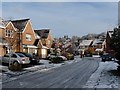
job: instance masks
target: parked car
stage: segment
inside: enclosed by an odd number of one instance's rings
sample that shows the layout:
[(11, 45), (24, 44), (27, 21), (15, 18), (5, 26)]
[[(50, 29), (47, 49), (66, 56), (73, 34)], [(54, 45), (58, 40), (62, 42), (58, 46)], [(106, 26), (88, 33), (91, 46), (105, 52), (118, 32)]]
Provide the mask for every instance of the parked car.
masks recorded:
[[(11, 54), (7, 54), (2, 57), (2, 63), (9, 63), (9, 62), (13, 64), (14, 65), (18, 66), (19, 65), (25, 64), (29, 64), (30, 62), (29, 58), (24, 55), (20, 53), (15, 53)], [(11, 56), (11, 60), (10, 58)]]
[(74, 59), (74, 55), (69, 53), (67, 55), (67, 59), (69, 60), (73, 60)]
[(47, 59), (51, 60), (52, 58), (59, 57), (63, 60), (67, 60), (67, 58), (66, 57), (61, 55), (49, 54), (47, 58)]
[(28, 53), (22, 52), (17, 52), (15, 53), (20, 53), (25, 55), (25, 56), (29, 58), (30, 62), (30, 64), (38, 64), (40, 60), (37, 56), (32, 55)]
[(68, 59), (64, 56), (57, 56), (63, 59), (62, 60), (66, 61)]
[(49, 60), (57, 56), (54, 54), (48, 54), (47, 59), (49, 59)]
[(74, 55), (70, 53), (66, 52), (61, 54), (63, 55), (62, 56), (66, 57), (68, 61), (69, 60), (73, 60), (74, 59)]
[(111, 55), (106, 53), (106, 54), (101, 55), (102, 61), (105, 61), (103, 62), (107, 61), (111, 61), (112, 59)]

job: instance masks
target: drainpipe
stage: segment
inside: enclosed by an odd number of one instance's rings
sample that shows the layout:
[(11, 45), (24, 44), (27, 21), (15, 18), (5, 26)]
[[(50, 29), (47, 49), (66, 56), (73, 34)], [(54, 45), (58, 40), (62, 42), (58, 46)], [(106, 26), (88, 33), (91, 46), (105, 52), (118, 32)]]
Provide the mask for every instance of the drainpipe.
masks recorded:
[(20, 46), (19, 49), (21, 53), (22, 51), (22, 47), (21, 49), (22, 43), (22, 32), (19, 31), (20, 36), (19, 34), (20, 42)]

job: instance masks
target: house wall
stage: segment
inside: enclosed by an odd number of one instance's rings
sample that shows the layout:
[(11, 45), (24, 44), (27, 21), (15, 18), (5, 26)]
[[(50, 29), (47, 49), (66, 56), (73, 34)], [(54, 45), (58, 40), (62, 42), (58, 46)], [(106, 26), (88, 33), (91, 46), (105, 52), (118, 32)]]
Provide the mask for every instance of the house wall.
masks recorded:
[(38, 57), (41, 58), (47, 58), (48, 53), (47, 49), (38, 48)]
[(3, 45), (0, 45), (0, 56), (4, 56), (6, 53), (6, 48), (3, 47)]
[(38, 46), (37, 53), (38, 57), (41, 58), (42, 56), (42, 52), (41, 51), (42, 47), (42, 43), (40, 39), (39, 42), (37, 46)]
[[(17, 41), (18, 37), (19, 37), (17, 33), (19, 32), (16, 30), (11, 22), (9, 22), (6, 27), (5, 34), (5, 39), (12, 49), (13, 52), (16, 52), (19, 48), (18, 49), (19, 43)], [(6, 30), (10, 30), (14, 33), (12, 33), (12, 37), (7, 37), (6, 34)]]
[(4, 38), (5, 34), (5, 29), (4, 28), (0, 28), (0, 38)]
[(47, 39), (41, 39), (42, 44), (45, 46), (46, 46)]
[(49, 32), (48, 37), (46, 41), (46, 46), (49, 48), (51, 48), (52, 44), (52, 38), (50, 33)]
[(38, 52), (37, 50), (38, 54), (38, 56), (40, 59), (42, 54), (41, 53), (41, 48), (38, 48)]
[(111, 42), (110, 37), (107, 31), (106, 42), (106, 53), (110, 53), (111, 52), (110, 47), (110, 40)]
[[(6, 47), (5, 49), (1, 40), (0, 45), (0, 56), (4, 56), (6, 53)], [(0, 28), (0, 37), (2, 40), (5, 36), (5, 28)]]
[[(32, 26), (30, 22), (30, 19), (27, 23), (25, 28), (23, 32), (22, 33), (22, 44), (27, 45), (33, 45), (35, 41), (35, 34), (32, 28)], [(35, 53), (35, 50), (37, 49), (32, 48), (28, 48), (20, 47), (22, 48), (22, 52), (30, 53), (31, 54)], [(30, 37), (30, 40), (27, 40), (26, 38), (26, 35), (30, 35), (31, 39)]]
[(102, 44), (99, 44), (95, 47), (98, 48), (102, 48)]
[(106, 41), (105, 39), (102, 45), (102, 47), (105, 54), (106, 51)]
[[(28, 22), (25, 29), (24, 30), (22, 34), (22, 44), (33, 45), (35, 40), (35, 35), (30, 22), (29, 20)], [(27, 41), (26, 38), (26, 34), (32, 35), (31, 36), (31, 41)]]

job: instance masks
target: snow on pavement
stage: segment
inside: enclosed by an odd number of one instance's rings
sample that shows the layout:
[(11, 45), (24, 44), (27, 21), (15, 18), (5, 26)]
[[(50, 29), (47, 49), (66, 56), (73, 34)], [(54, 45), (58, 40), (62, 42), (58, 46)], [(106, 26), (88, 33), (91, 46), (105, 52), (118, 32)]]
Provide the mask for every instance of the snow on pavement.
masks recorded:
[(118, 64), (113, 61), (109, 62), (100, 62), (99, 67), (91, 76), (84, 87), (83, 85), (83, 88), (118, 88), (119, 84), (118, 86), (118, 76), (114, 76), (110, 71), (118, 69), (117, 68)]

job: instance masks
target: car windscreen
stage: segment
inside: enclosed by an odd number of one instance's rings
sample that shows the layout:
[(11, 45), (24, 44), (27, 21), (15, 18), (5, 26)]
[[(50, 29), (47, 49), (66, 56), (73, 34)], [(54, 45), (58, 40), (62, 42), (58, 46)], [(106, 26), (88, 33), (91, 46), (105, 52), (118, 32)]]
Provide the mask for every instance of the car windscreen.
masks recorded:
[(25, 57), (26, 56), (20, 53), (17, 53), (17, 55), (21, 57)]
[(27, 53), (25, 53), (25, 56), (30, 57), (32, 57), (32, 55)]

